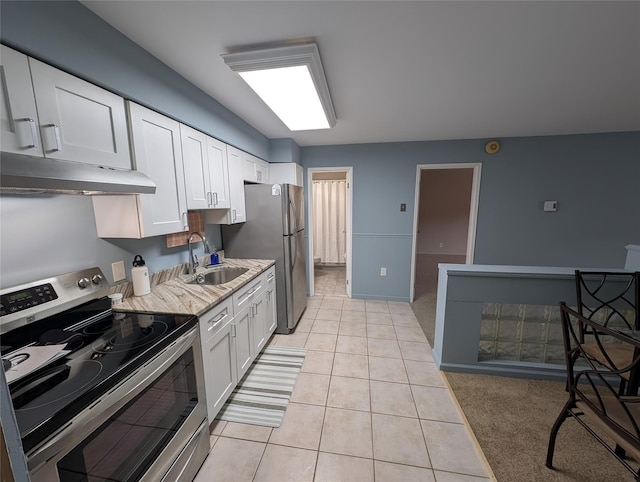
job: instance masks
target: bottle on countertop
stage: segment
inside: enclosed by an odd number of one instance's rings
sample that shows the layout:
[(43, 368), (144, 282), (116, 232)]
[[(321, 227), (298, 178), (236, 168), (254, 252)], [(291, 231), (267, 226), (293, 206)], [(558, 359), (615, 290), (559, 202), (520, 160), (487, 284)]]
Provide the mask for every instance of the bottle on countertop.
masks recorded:
[(133, 261), (132, 276), (133, 288), (135, 296), (143, 296), (150, 293), (150, 281), (147, 266), (146, 268), (145, 262), (141, 255), (136, 255)]

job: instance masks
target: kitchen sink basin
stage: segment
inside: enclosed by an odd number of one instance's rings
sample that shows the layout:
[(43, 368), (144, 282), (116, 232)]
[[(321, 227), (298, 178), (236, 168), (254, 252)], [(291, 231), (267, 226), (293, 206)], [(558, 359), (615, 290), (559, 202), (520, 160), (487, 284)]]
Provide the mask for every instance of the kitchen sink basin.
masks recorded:
[(239, 276), (247, 272), (249, 268), (243, 268), (225, 267), (227, 268), (222, 268), (206, 273), (198, 273), (193, 280), (189, 281), (188, 284), (218, 285), (227, 283), (233, 280)]

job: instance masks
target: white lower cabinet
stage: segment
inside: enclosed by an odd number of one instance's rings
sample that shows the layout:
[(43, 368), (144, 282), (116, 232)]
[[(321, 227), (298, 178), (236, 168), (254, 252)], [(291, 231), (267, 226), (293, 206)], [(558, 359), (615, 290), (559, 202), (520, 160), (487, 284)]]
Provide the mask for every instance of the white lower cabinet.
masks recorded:
[(276, 286), (275, 279), (275, 267), (273, 266), (261, 275), (264, 277), (265, 293), (265, 299), (264, 322), (266, 337), (268, 340), (275, 330), (277, 326)]
[[(264, 331), (264, 291), (263, 276), (262, 274), (245, 285), (233, 295), (235, 313), (242, 313), (241, 319), (237, 322), (245, 324), (249, 333), (248, 343), (249, 343), (250, 358), (249, 365), (264, 346), (266, 342)], [(239, 330), (238, 337), (243, 336), (243, 350), (246, 334), (243, 325), (241, 335)], [(241, 377), (240, 373), (245, 374), (242, 366), (238, 365), (239, 378)], [(242, 353), (240, 357), (244, 360), (246, 357), (246, 353)]]
[(250, 281), (230, 297), (215, 306), (199, 318), (202, 348), (209, 424), (212, 422), (232, 392), (266, 344), (276, 328), (275, 268), (271, 267), (264, 273)]
[(237, 377), (239, 381), (242, 378), (250, 366), (254, 358), (252, 347), (252, 336), (250, 310), (250, 305), (234, 315), (233, 328), (233, 334), (235, 338), (235, 355), (237, 370)]
[(233, 336), (233, 322), (232, 303), (229, 299), (215, 306), (215, 307), (200, 317), (200, 328), (202, 344), (203, 359), (208, 418), (211, 423), (235, 387), (238, 381), (237, 374), (235, 351), (235, 340)]

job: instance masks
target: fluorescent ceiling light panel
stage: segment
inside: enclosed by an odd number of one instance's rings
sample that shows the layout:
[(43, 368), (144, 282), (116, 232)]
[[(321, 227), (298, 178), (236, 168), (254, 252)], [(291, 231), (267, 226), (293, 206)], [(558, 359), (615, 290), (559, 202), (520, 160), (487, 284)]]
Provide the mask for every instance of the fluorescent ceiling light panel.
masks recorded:
[(316, 44), (294, 45), (234, 53), (222, 55), (225, 62), (230, 68), (238, 73), (284, 123), (292, 131), (330, 128), (335, 125), (336, 119)]

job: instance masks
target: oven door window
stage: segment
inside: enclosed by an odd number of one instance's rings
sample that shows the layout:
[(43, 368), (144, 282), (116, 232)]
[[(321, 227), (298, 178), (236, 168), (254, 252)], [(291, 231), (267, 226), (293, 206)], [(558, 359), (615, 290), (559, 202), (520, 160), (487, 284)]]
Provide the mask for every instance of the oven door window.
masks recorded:
[(98, 482), (121, 482), (138, 480), (149, 468), (182, 425), (197, 404), (197, 389), (192, 347), (154, 382), (58, 462), (57, 466), (60, 482), (79, 482), (83, 481)]

